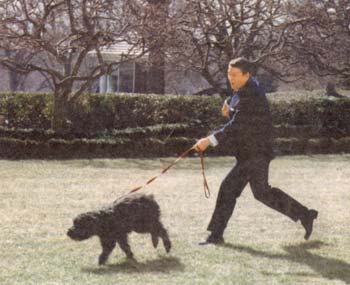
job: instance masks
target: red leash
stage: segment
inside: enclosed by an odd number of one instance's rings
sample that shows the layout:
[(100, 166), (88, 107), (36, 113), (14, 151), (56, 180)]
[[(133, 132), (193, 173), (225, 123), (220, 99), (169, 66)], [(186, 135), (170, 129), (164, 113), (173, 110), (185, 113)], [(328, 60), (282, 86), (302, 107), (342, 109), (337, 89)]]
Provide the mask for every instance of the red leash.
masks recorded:
[(205, 158), (204, 153), (203, 151), (200, 151), (201, 164), (202, 168), (202, 173), (204, 185), (204, 193), (206, 198), (209, 198), (210, 196), (210, 191), (207, 180), (205, 174), (205, 173), (204, 156)]
[[(182, 159), (187, 157), (194, 148), (192, 146), (191, 148), (187, 150), (183, 153), (173, 162), (165, 168), (163, 169), (161, 173), (149, 179), (144, 185), (137, 187), (133, 189), (128, 193), (132, 193), (140, 190), (148, 185), (158, 178), (160, 176), (165, 173), (171, 168), (179, 161)], [(202, 174), (204, 182), (204, 193), (206, 198), (210, 198), (210, 192), (209, 188), (205, 174), (204, 155), (203, 151), (199, 151), (200, 155), (202, 170)]]

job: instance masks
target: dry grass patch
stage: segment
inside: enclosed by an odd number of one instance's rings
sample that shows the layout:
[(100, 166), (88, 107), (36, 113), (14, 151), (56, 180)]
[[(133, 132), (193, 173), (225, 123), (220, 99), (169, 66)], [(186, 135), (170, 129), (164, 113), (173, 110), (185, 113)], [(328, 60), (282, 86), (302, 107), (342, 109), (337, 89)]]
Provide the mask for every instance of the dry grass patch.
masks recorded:
[(114, 160), (30, 161), (0, 161), (0, 207), (1, 235), (0, 284), (212, 284), (350, 284), (350, 234), (349, 227), (350, 213), (349, 209), (350, 193), (350, 155), (328, 155), (324, 156), (301, 156), (276, 158), (271, 165), (270, 183), (279, 187), (305, 204), (319, 210), (319, 217), (315, 225), (315, 230), (309, 242), (302, 241), (304, 233), (301, 226), (292, 222), (256, 201), (247, 187), (238, 202), (237, 208), (225, 234), (226, 245), (221, 247), (209, 246), (204, 248), (197, 245), (207, 234), (206, 227), (213, 209), (218, 188), (221, 180), (234, 161), (230, 158), (206, 158), (208, 180), (212, 191), (212, 197), (208, 200), (203, 197), (199, 158), (192, 158), (184, 160), (152, 184), (147, 191), (153, 192), (162, 209), (162, 220), (173, 242), (172, 254), (167, 255), (162, 247), (154, 250), (149, 236), (136, 234), (130, 236), (131, 246), (138, 262), (128, 262), (119, 248), (112, 253), (107, 266), (97, 267), (97, 260), (100, 248), (96, 238), (78, 244), (66, 238), (65, 233), (75, 215), (81, 212), (98, 208), (145, 181), (157, 173), (174, 159)]

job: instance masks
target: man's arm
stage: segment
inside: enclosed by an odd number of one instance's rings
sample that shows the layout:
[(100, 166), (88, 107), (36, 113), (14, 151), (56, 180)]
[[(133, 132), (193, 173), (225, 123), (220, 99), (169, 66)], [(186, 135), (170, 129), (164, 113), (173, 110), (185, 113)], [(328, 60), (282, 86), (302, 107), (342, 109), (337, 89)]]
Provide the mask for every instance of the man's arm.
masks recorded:
[(227, 123), (219, 129), (213, 132), (213, 134), (201, 139), (194, 145), (194, 149), (197, 151), (205, 151), (207, 147), (211, 146), (215, 147), (216, 146), (221, 142), (225, 140), (228, 136), (235, 135), (240, 127), (241, 119), (243, 117), (240, 113), (240, 109), (236, 109), (235, 113), (234, 114), (228, 123)]
[(221, 142), (225, 140), (230, 136), (237, 135), (238, 133), (239, 128), (241, 128), (242, 121), (243, 115), (244, 114), (240, 113), (242, 111), (238, 108), (237, 108), (231, 119), (223, 126), (219, 129), (213, 132), (208, 138), (210, 139), (211, 145), (215, 147), (216, 146)]
[(234, 113), (229, 121), (224, 125), (220, 128), (216, 130), (210, 135), (206, 137), (201, 139), (193, 146), (196, 151), (204, 151), (207, 147), (212, 146), (214, 147), (223, 142), (230, 137), (240, 135), (241, 131), (247, 123), (252, 112), (250, 112), (254, 109), (254, 105), (250, 98), (249, 98), (243, 94), (240, 100), (238, 105), (237, 105)]

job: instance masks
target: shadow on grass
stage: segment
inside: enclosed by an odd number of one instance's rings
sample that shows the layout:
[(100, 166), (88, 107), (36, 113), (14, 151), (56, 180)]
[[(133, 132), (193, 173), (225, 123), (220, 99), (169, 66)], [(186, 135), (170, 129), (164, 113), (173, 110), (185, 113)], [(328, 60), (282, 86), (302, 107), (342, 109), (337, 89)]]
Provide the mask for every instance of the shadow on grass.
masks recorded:
[(174, 271), (184, 271), (185, 267), (178, 258), (174, 257), (162, 257), (157, 259), (148, 261), (141, 263), (135, 260), (126, 260), (120, 263), (114, 264), (108, 264), (103, 266), (97, 267), (86, 267), (82, 268), (82, 272), (91, 273), (100, 275), (107, 274), (114, 274), (119, 272), (128, 273), (138, 273), (157, 272), (168, 273)]
[[(288, 254), (276, 254), (269, 252), (265, 251), (257, 250), (253, 248), (242, 245), (234, 245), (229, 243), (222, 245), (223, 247), (243, 252), (245, 252), (254, 256), (273, 259), (278, 259), (285, 260), (301, 264), (305, 264), (314, 270), (318, 275), (328, 279), (335, 279), (340, 280), (346, 283), (346, 284), (350, 284), (350, 264), (342, 260), (326, 257), (312, 253), (309, 250), (322, 248), (320, 247), (327, 245), (321, 241), (314, 241), (312, 242), (304, 242), (299, 244), (286, 246), (282, 247)], [(300, 276), (300, 273), (293, 273), (292, 275)]]

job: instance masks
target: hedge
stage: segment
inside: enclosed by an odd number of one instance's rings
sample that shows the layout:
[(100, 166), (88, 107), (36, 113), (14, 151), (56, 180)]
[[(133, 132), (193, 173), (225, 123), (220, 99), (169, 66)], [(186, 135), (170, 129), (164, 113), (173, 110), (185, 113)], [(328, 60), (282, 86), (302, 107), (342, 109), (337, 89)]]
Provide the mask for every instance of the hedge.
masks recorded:
[[(72, 131), (76, 133), (95, 133), (107, 130), (149, 126), (157, 124), (191, 123), (196, 122), (211, 122), (213, 119), (218, 122), (220, 106), (222, 101), (220, 97), (176, 96), (168, 96), (137, 94), (83, 94), (76, 103), (71, 106), (71, 121), (73, 129)], [(9, 127), (22, 128), (48, 129), (50, 126), (52, 110), (52, 94), (0, 93), (0, 114), (2, 114), (7, 118)]]
[(26, 139), (40, 141), (46, 141), (52, 139), (62, 139), (69, 140), (79, 138), (94, 139), (103, 139), (126, 138), (133, 139), (158, 138), (162, 139), (170, 137), (176, 137), (180, 136), (187, 137), (198, 138), (204, 135), (208, 131), (206, 127), (200, 124), (193, 123), (191, 124), (162, 124), (144, 127), (129, 128), (117, 130), (105, 131), (97, 133), (84, 134), (80, 133), (57, 133), (51, 130), (35, 129), (28, 129), (14, 128), (0, 127), (0, 137), (5, 137), (19, 139)]
[[(72, 107), (72, 129), (64, 134), (55, 133), (50, 128), (52, 109), (52, 94), (0, 93), (0, 115), (7, 120), (7, 125), (0, 127), (0, 157), (13, 159), (18, 158), (82, 158), (176, 156), (195, 143), (196, 139), (207, 135), (208, 131), (220, 126), (225, 120), (219, 115), (223, 99), (219, 97), (175, 96), (122, 94), (85, 94)], [(288, 154), (323, 153), (350, 153), (350, 99), (311, 99), (306, 101), (296, 101), (270, 100), (272, 117), (274, 125), (275, 151), (277, 155)], [(231, 155), (230, 145), (223, 145), (207, 150), (207, 155)]]
[(192, 146), (196, 140), (193, 139), (177, 137), (171, 138), (165, 142), (161, 140), (152, 138), (136, 141), (129, 139), (116, 139), (112, 140), (92, 139), (75, 139), (71, 140), (53, 139), (43, 142), (32, 140), (25, 140), (9, 138), (0, 138), (0, 157), (8, 159), (26, 159), (30, 158), (35, 159), (57, 159), (92, 158), (106, 158), (122, 157), (129, 158), (134, 157), (175, 156)]
[[(25, 129), (19, 129), (3, 127), (0, 127), (0, 137), (24, 140), (32, 140), (40, 142), (44, 142), (53, 139), (61, 139), (65, 140), (84, 139), (117, 140), (123, 138), (127, 138), (133, 140), (142, 140), (151, 138), (156, 139), (165, 140), (176, 137), (184, 137), (193, 139), (197, 139), (207, 135), (209, 130), (206, 126), (196, 123), (191, 124), (165, 124), (143, 127), (129, 128), (118, 130), (113, 130), (89, 135), (70, 133), (56, 133), (51, 130)], [(318, 131), (312, 126), (300, 126), (278, 125), (274, 127), (274, 137), (277, 138), (292, 138), (290, 137), (309, 139), (322, 137)]]
[[(183, 137), (174, 137), (165, 141), (152, 138), (136, 141), (127, 138), (110, 140), (82, 139), (76, 139), (67, 141), (60, 139), (51, 139), (45, 142), (30, 140), (24, 140), (9, 138), (0, 138), (0, 157), (4, 159), (64, 159), (85, 158), (89, 159), (94, 158), (119, 158), (152, 157), (160, 157), (177, 156), (189, 148), (195, 143), (195, 139)], [(326, 138), (309, 139), (297, 138), (283, 138), (275, 139), (274, 146), (275, 155), (302, 154), (343, 153), (350, 153), (350, 137), (345, 137), (340, 139)], [(221, 146), (216, 148), (209, 148), (205, 155), (232, 155), (229, 149)]]
[(26, 128), (49, 129), (51, 124), (52, 105), (52, 101), (53, 97), (52, 94), (41, 94), (19, 93), (0, 93), (0, 114), (4, 116), (8, 121), (8, 125), (18, 128)]
[[(220, 115), (220, 110), (223, 99), (218, 96), (207, 97), (199, 96), (190, 96), (130, 94), (85, 94), (72, 106), (71, 114), (72, 130), (73, 134), (81, 134), (88, 135), (120, 129), (150, 126), (160, 124), (189, 124), (198, 123), (210, 129), (222, 124), (223, 120)], [(272, 118), (275, 125), (306, 126), (313, 126), (313, 132), (318, 132), (326, 136), (342, 136), (350, 134), (350, 98), (342, 99), (310, 99), (306, 101), (293, 101), (270, 100)], [(0, 112), (8, 121), (8, 126), (16, 128), (30, 128), (46, 130), (50, 128), (52, 109), (52, 94), (0, 93)]]

